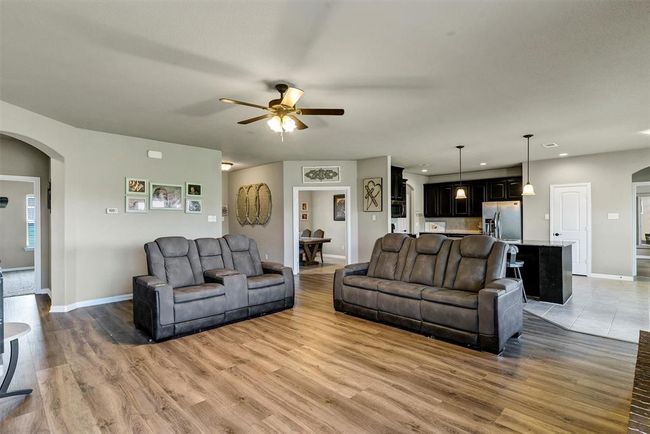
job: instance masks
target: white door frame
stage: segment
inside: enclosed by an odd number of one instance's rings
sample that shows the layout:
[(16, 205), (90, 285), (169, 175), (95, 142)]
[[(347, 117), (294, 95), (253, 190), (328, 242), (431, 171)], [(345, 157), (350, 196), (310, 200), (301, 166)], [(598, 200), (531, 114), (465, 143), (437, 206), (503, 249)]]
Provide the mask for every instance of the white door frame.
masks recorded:
[(352, 230), (351, 195), (351, 186), (293, 186), (293, 203), (292, 210), (293, 222), (292, 226), (293, 252), (293, 258), (292, 262), (293, 266), (294, 274), (299, 274), (299, 237), (300, 233), (299, 226), (299, 192), (304, 191), (328, 191), (341, 192), (345, 193), (346, 207), (346, 265), (351, 263)]
[(587, 187), (587, 266), (587, 276), (591, 276), (592, 272), (592, 215), (591, 192), (591, 182), (587, 182), (583, 183), (553, 184), (550, 185), (549, 196), (549, 210), (550, 214), (549, 225), (549, 240), (553, 241), (553, 215), (554, 217), (553, 195), (556, 188), (583, 186)]
[(633, 220), (632, 231), (633, 236), (632, 237), (632, 277), (637, 276), (637, 233), (639, 222), (638, 223), (637, 204), (637, 187), (642, 186), (650, 186), (650, 182), (632, 182), (632, 215), (634, 216)]
[(39, 293), (41, 290), (41, 214), (40, 187), (40, 177), (5, 175), (0, 175), (0, 181), (5, 181), (28, 182), (33, 184), (34, 194), (36, 206), (35, 221), (36, 231), (34, 252), (34, 285), (35, 293)]

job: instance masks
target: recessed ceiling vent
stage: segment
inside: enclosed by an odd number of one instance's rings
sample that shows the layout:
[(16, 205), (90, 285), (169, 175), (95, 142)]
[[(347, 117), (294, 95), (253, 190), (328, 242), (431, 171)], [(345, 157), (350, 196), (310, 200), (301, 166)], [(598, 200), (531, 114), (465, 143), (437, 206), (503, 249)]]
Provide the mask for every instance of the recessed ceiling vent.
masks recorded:
[(557, 148), (560, 146), (556, 143), (549, 143), (545, 144), (542, 144), (542, 147), (549, 149), (553, 148)]

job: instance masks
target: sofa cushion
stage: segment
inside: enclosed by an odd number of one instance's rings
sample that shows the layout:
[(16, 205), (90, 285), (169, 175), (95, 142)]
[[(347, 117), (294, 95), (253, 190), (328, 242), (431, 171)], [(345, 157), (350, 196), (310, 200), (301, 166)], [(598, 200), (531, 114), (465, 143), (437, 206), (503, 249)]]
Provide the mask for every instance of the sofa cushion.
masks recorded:
[(420, 305), (422, 320), (429, 323), (441, 325), (458, 330), (477, 333), (478, 331), (478, 310), (465, 308), (451, 305), (431, 302), (423, 300)]
[(381, 247), (382, 251), (387, 252), (394, 252), (396, 253), (400, 251), (402, 247), (405, 240), (409, 238), (406, 234), (391, 233), (387, 234), (381, 238)]
[(257, 276), (263, 274), (261, 262), (256, 242), (244, 235), (227, 235), (222, 238), (222, 252), (224, 256), (224, 264), (226, 268), (232, 268), (248, 276)]
[(222, 314), (225, 312), (226, 300), (226, 296), (218, 296), (180, 303), (174, 304), (174, 319), (176, 323), (200, 319)]
[(411, 242), (411, 238), (405, 234), (396, 234), (392, 233), (384, 236), (376, 241), (373, 250), (370, 260), (367, 275), (370, 277), (374, 277), (392, 280), (399, 280), (403, 272), (406, 259)]
[(214, 238), (202, 238), (195, 240), (201, 264), (202, 270), (220, 269), (225, 268), (222, 253), (221, 245), (218, 239)]
[(421, 294), (422, 290), (426, 288), (426, 286), (419, 284), (410, 283), (399, 281), (384, 281), (379, 282), (378, 286), (378, 290), (383, 293), (394, 295), (407, 298), (416, 299), (418, 300), (422, 298)]
[(474, 291), (478, 291), (485, 287), (485, 281), (487, 265), (487, 259), (474, 258), (470, 257), (463, 257), (459, 263), (456, 278), (455, 277), (453, 288), (456, 289)]
[(265, 274), (256, 276), (252, 276), (247, 278), (248, 286), (249, 289), (255, 289), (284, 284), (284, 279), (283, 275), (274, 273), (272, 274)]
[(343, 278), (343, 282), (345, 285), (372, 290), (377, 290), (379, 283), (385, 281), (382, 279), (360, 275), (348, 275)]
[(478, 309), (478, 294), (474, 292), (458, 290), (454, 290), (437, 288), (427, 288), (422, 291), (422, 299), (429, 301), (472, 309)]
[(174, 257), (187, 256), (189, 249), (189, 241), (183, 237), (164, 237), (156, 239), (156, 242), (160, 248), (162, 255), (166, 258)]
[(412, 241), (407, 256), (403, 273), (401, 279), (406, 282), (417, 283), (429, 286), (442, 286), (448, 256), (451, 243), (446, 236), (437, 234), (424, 234), (419, 238)]
[(484, 235), (475, 235), (463, 238), (460, 242), (460, 254), (464, 257), (487, 259), (491, 251), (496, 239), (490, 236)]
[(380, 292), (377, 297), (377, 308), (380, 312), (384, 312), (418, 321), (421, 320), (420, 305), (421, 301), (411, 298), (402, 297)]
[(190, 261), (187, 256), (181, 256), (177, 257), (168, 257), (164, 259), (164, 264), (166, 277), (166, 281), (174, 288), (183, 287), (193, 285), (196, 283)]
[(345, 302), (364, 307), (370, 309), (377, 309), (377, 305), (378, 291), (365, 289), (356, 287), (344, 286), (342, 289), (342, 297)]
[(414, 247), (416, 252), (421, 254), (436, 255), (438, 254), (444, 242), (447, 238), (446, 236), (438, 234), (424, 234), (415, 240), (415, 244)]
[(225, 295), (225, 289), (223, 285), (216, 283), (205, 283), (207, 284), (188, 286), (174, 289), (174, 303), (181, 303), (219, 296)]
[(285, 299), (285, 290), (284, 285), (274, 285), (276, 286), (261, 287), (256, 289), (252, 289), (248, 291), (249, 306), (254, 306), (277, 301)]

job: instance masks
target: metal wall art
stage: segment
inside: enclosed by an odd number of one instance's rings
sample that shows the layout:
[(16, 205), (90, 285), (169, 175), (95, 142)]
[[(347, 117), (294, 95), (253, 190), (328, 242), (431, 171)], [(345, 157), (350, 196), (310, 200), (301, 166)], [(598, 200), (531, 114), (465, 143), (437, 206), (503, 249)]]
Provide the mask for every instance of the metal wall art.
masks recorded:
[(252, 225), (266, 225), (269, 221), (271, 216), (272, 206), (271, 191), (267, 184), (263, 183), (242, 186), (238, 189), (236, 208), (236, 214), (239, 224), (243, 226), (247, 224)]
[(303, 183), (336, 183), (341, 182), (340, 174), (341, 166), (323, 166), (321, 167), (303, 167)]
[(382, 177), (377, 177), (373, 178), (363, 178), (363, 212), (380, 212), (383, 210), (382, 189)]

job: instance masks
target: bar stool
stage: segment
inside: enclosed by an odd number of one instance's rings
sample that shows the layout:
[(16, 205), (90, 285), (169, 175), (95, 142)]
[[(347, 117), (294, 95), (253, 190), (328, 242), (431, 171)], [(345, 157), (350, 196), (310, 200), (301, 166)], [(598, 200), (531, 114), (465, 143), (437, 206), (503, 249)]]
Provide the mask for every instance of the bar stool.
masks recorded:
[(513, 271), (514, 277), (520, 279), (522, 283), (522, 295), (524, 303), (528, 302), (526, 294), (522, 276), (521, 271), (524, 265), (524, 261), (516, 261), (516, 255), (518, 252), (518, 248), (514, 245), (510, 245), (508, 253), (507, 268), (512, 269)]

